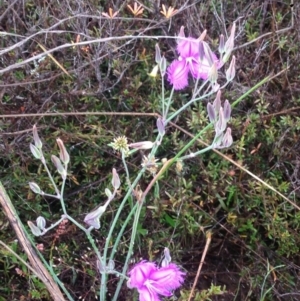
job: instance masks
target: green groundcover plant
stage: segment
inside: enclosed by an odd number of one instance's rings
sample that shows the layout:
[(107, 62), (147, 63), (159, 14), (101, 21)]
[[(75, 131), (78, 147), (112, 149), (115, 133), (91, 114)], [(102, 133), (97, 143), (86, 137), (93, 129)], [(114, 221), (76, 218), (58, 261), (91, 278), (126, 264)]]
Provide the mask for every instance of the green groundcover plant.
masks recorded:
[[(272, 43), (270, 61), (278, 51), (283, 64), (283, 50), (290, 55), (297, 48), (289, 48), (285, 38), (274, 41), (273, 36), (283, 32), (272, 27), (272, 42), (263, 34), (259, 50), (257, 39), (263, 28), (260, 13), (269, 9), (255, 6), (240, 10), (244, 3), (211, 1), (197, 7), (198, 2), (186, 3), (179, 10), (151, 1), (145, 5), (123, 3), (98, 13), (99, 4), (77, 1), (82, 10), (74, 12), (72, 0), (60, 6), (49, 3), (45, 6), (29, 1), (24, 5), (27, 13), (27, 23), (36, 22), (36, 15), (44, 15), (31, 36), (25, 29), (11, 33), (12, 27), (0, 32), (4, 37), (0, 54), (5, 64), (0, 73), (14, 76), (16, 88), (4, 93), (2, 100), (6, 109), (10, 104), (11, 94), (28, 97), (21, 87), (31, 87), (37, 101), (31, 112), (54, 116), (49, 126), (42, 118), (31, 123), (33, 138), (28, 135), (22, 155), (16, 158), (13, 152), (0, 159), (5, 162), (3, 181), (13, 195), (19, 194), (21, 202), (15, 201), (18, 212), (18, 223), (23, 222), (26, 235), (52, 277), (68, 300), (177, 300), (219, 300), (227, 297), (235, 300), (257, 298), (265, 301), (272, 295), (288, 291), (286, 284), (296, 288), (296, 276), (288, 273), (293, 269), (277, 254), (294, 255), (298, 253), (297, 235), (291, 233), (299, 227), (299, 214), (294, 212), (297, 203), (283, 196), (291, 189), (284, 176), (293, 168), (289, 154), (282, 155), (281, 146), (287, 143), (279, 134), (295, 143), (299, 125), (292, 116), (278, 118), (271, 116), (273, 103), (266, 99), (267, 92), (275, 93), (268, 87), (276, 76), (268, 77), (253, 86), (259, 76), (251, 69), (255, 64), (261, 71), (266, 66), (257, 59)], [(0, 250), (0, 284), (4, 283), (0, 296), (1, 301), (17, 292), (19, 299), (49, 300), (49, 287), (26, 261), (26, 255), (18, 251), (18, 242)], [(215, 34), (217, 28), (230, 28), (229, 33), (216, 39), (209, 38), (206, 31), (198, 32), (200, 26), (210, 28), (209, 33)], [(31, 175), (25, 179), (21, 163), (30, 151), (35, 158), (24, 169)], [(55, 93), (57, 97), (41, 107), (44, 97), (35, 90)], [(278, 161), (273, 169), (269, 164), (279, 153), (288, 160), (286, 166)], [(34, 41), (38, 46), (38, 52), (29, 47), (28, 54), (17, 50)], [(58, 154), (52, 152), (49, 146), (52, 135), (56, 136)], [(201, 24), (203, 15), (214, 16), (218, 22)], [(267, 82), (255, 97), (259, 98), (249, 102), (247, 96)], [(236, 49), (241, 62), (236, 79), (236, 60), (232, 53)], [(272, 16), (277, 27), (284, 18), (280, 13)], [(182, 13), (191, 14), (191, 20), (172, 18)], [(148, 115), (156, 118), (154, 123), (138, 119)], [(49, 86), (45, 86), (59, 68), (61, 72)], [(223, 240), (222, 251), (215, 251), (217, 240)], [(297, 171), (293, 171), (293, 184), (297, 191)], [(234, 46), (237, 36), (248, 43)], [(121, 120), (110, 118), (111, 114), (127, 116)], [(230, 153), (225, 156), (217, 150), (228, 148)], [(195, 278), (195, 263), (199, 258), (200, 264)], [(271, 159), (267, 153), (276, 142)], [(20, 167), (12, 170), (6, 167), (20, 163)], [(59, 8), (65, 6), (71, 9), (60, 13)], [(218, 269), (214, 264), (214, 256), (217, 252)], [(19, 189), (10, 184), (16, 178)], [(282, 174), (277, 170), (280, 165), (286, 169)], [(5, 11), (1, 19), (13, 7), (13, 3)], [(191, 10), (197, 8), (202, 11), (199, 15)], [(276, 282), (278, 272), (280, 280), (286, 277), (285, 281)], [(178, 20), (187, 27), (177, 27)], [(199, 276), (203, 264), (206, 271)], [(232, 10), (229, 17), (225, 13), (227, 9)], [(281, 274), (282, 266), (289, 272)], [(202, 253), (203, 239), (207, 242)], [(26, 123), (29, 117), (20, 116)], [(232, 117), (232, 109), (239, 104)], [(271, 253), (262, 255), (266, 248)], [(87, 15), (86, 4), (91, 6)], [(128, 19), (127, 12), (135, 17)], [(101, 121), (95, 117), (102, 114)], [(22, 194), (27, 194), (26, 203)], [(279, 195), (286, 203), (278, 200)], [(241, 78), (241, 71), (247, 80)], [(176, 173), (170, 169), (174, 165)]]

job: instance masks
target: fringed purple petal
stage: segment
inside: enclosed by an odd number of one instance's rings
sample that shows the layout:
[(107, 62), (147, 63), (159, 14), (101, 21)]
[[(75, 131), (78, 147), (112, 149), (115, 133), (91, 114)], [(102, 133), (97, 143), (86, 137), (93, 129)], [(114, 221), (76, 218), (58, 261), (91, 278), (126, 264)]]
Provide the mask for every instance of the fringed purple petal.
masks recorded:
[(145, 286), (139, 289), (138, 288), (139, 296), (139, 301), (160, 301), (158, 294), (154, 291)]
[(193, 60), (189, 62), (189, 70), (192, 76), (196, 79), (206, 79), (202, 77), (205, 76), (205, 72), (201, 72), (201, 64), (199, 59), (193, 59)]
[(128, 286), (132, 288), (141, 288), (147, 280), (151, 274), (153, 272), (157, 270), (157, 268), (155, 264), (151, 262), (142, 261), (139, 263), (129, 272), (130, 278), (128, 282)]
[(177, 48), (177, 50), (180, 56), (185, 59), (186, 58), (190, 57), (199, 56), (199, 40), (191, 37), (188, 37), (188, 40), (181, 39), (178, 43)]
[(160, 301), (159, 296), (160, 295), (168, 297), (172, 295), (172, 291), (180, 286), (184, 280), (185, 273), (181, 271), (177, 265), (171, 263), (164, 267), (157, 268), (155, 264), (150, 262), (142, 261), (134, 267), (129, 273), (130, 277), (127, 283), (129, 288), (137, 288), (139, 295), (139, 301)]
[(154, 281), (158, 283), (160, 287), (164, 287), (166, 290), (171, 291), (181, 286), (182, 282), (184, 281), (184, 277), (185, 273), (181, 271), (180, 270), (178, 266), (174, 264), (169, 264), (168, 266), (164, 267), (161, 268), (151, 273), (150, 278)]
[(167, 75), (168, 73), (168, 80), (173, 86), (175, 90), (180, 90), (188, 86), (188, 74), (189, 70), (188, 65), (187, 65), (185, 60), (174, 60), (168, 68)]
[(188, 85), (188, 73), (191, 72), (191, 75), (196, 79), (201, 79), (205, 80), (210, 78), (210, 72), (213, 62), (215, 62), (217, 69), (220, 69), (224, 63), (219, 61), (217, 57), (210, 49), (208, 45), (204, 42), (201, 43), (208, 46), (202, 52), (200, 58), (200, 40), (190, 37), (185, 40), (183, 39), (179, 39), (177, 47), (177, 50), (180, 56), (179, 60), (174, 60), (168, 69), (168, 80), (173, 86), (175, 90), (180, 90), (184, 88)]

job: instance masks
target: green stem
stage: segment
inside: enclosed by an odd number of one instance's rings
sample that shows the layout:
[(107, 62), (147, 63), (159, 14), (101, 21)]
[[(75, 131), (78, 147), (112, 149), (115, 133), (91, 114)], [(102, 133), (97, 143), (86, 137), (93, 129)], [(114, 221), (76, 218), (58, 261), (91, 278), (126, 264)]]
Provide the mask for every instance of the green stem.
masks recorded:
[[(106, 266), (106, 263), (107, 253), (114, 229), (119, 219), (119, 217), (124, 207), (134, 188), (135, 187), (142, 176), (145, 170), (145, 168), (143, 168), (139, 173), (136, 178), (132, 185), (128, 190), (119, 207), (115, 217), (109, 230), (109, 232), (107, 236), (102, 258), (104, 266)], [(106, 283), (107, 275), (104, 273), (102, 273), (101, 277), (100, 298), (101, 301), (105, 301), (106, 287)]]
[[(123, 151), (122, 154), (122, 160), (124, 168), (125, 169), (127, 182), (129, 187), (131, 187), (130, 175), (129, 172), (127, 164), (125, 159), (125, 155)], [(131, 197), (129, 201), (130, 205), (130, 208), (133, 208), (133, 201)]]
[[(64, 214), (68, 214), (67, 213), (64, 200), (63, 195), (64, 195), (64, 191), (66, 180), (66, 178), (63, 178), (63, 182), (61, 186), (61, 190), (60, 194), (61, 198), (60, 197), (61, 205), (62, 209)], [(65, 164), (65, 169), (67, 175), (67, 164)]]
[(234, 107), (238, 104), (245, 98), (250, 94), (256, 90), (265, 83), (269, 81), (270, 77), (271, 76), (268, 76), (262, 80), (254, 86), (251, 88), (241, 96), (235, 101), (230, 105), (233, 107)]
[(174, 88), (174, 86), (171, 91), (170, 95), (168, 99), (168, 102), (166, 106), (165, 115), (164, 113), (163, 118), (167, 118), (167, 115), (169, 111), (171, 103), (172, 97), (173, 99)]
[[(128, 251), (125, 262), (123, 267), (122, 274), (125, 275), (127, 271), (128, 267), (128, 263), (132, 254), (136, 235), (137, 231), (138, 223), (141, 211), (141, 209), (143, 206), (144, 201), (151, 188), (154, 184), (167, 169), (171, 166), (173, 162), (177, 161), (177, 160), (192, 144), (206, 131), (209, 126), (207, 126), (194, 137), (176, 156), (170, 160), (169, 160), (167, 164), (163, 166), (159, 173), (159, 176), (157, 176), (153, 179), (144, 192), (141, 199), (142, 200), (138, 200), (138, 207), (136, 211), (135, 217), (132, 229), (130, 244), (128, 250)], [(123, 278), (119, 280), (115, 293), (113, 300), (114, 301), (116, 301), (120, 290), (124, 280)], [(210, 146), (202, 150), (202, 152), (207, 151), (212, 148)]]
[[(41, 160), (47, 172), (49, 178), (53, 186), (59, 197), (59, 198), (64, 215), (64, 219), (65, 218), (69, 220), (85, 233), (93, 249), (97, 256), (99, 261), (103, 264), (102, 258), (97, 246), (95, 244), (94, 240), (88, 230), (83, 226), (79, 223), (72, 217), (68, 214), (65, 206), (64, 197), (63, 197), (66, 180), (67, 179), (63, 179), (63, 180), (60, 193), (48, 168), (45, 160)], [(67, 174), (67, 164), (65, 164), (65, 169)], [(56, 225), (60, 222), (56, 222), (55, 225)], [(46, 230), (50, 230), (50, 228)], [(51, 228), (53, 228), (52, 225)]]
[(213, 145), (211, 145), (207, 146), (207, 147), (196, 152), (189, 155), (184, 156), (179, 158), (178, 160), (184, 160), (192, 158), (204, 153), (212, 149), (213, 149)]
[(162, 116), (165, 116), (165, 100), (164, 95), (165, 97), (164, 86), (164, 78), (165, 77), (161, 76), (161, 85), (162, 89), (161, 96), (161, 102), (162, 112)]
[(198, 95), (199, 95), (201, 91), (208, 82), (208, 80), (203, 81), (203, 82), (199, 89), (196, 91), (198, 84), (199, 79), (197, 79), (194, 90), (192, 98), (193, 99)]
[[(130, 243), (125, 261), (122, 271), (122, 275), (126, 275), (130, 258), (133, 252), (133, 248), (137, 231), (139, 219), (142, 207), (143, 207), (143, 202), (142, 202), (138, 200), (137, 206), (137, 210), (136, 211), (133, 225), (132, 230)], [(121, 278), (118, 283), (114, 297), (112, 301), (116, 301), (118, 297), (120, 289), (121, 289), (124, 279), (125, 278)]]
[(44, 168), (45, 168), (49, 178), (52, 184), (57, 195), (58, 196), (60, 196), (59, 190), (55, 182), (54, 181), (54, 180), (47, 165), (47, 162), (46, 161), (43, 153), (41, 149), (42, 156), (41, 161), (44, 166)]
[(126, 227), (131, 219), (132, 216), (135, 212), (137, 208), (137, 202), (130, 212), (123, 224), (121, 230), (120, 230), (116, 239), (110, 255), (110, 260), (113, 260), (115, 254), (119, 245), (119, 243), (126, 228)]
[[(115, 217), (106, 241), (105, 249), (104, 250), (103, 261), (106, 262), (106, 256), (107, 252), (108, 244), (110, 240), (117, 220), (120, 212), (121, 212), (124, 205), (126, 201), (131, 194), (131, 193), (136, 186), (139, 180), (144, 173), (146, 169), (144, 167), (139, 173), (124, 198), (118, 210), (116, 217)], [(131, 235), (131, 239), (132, 245), (129, 246), (129, 250), (128, 254), (130, 254), (132, 251), (138, 224), (134, 222), (132, 232), (135, 236)], [(136, 210), (137, 204), (132, 209), (123, 226), (121, 230), (122, 234), (126, 226), (129, 221), (131, 216)], [(116, 242), (114, 244), (110, 259), (113, 259), (114, 254), (118, 246), (118, 243), (122, 235), (118, 235)], [(120, 278), (114, 297), (115, 300), (117, 298), (122, 285), (124, 278)], [(128, 261), (131, 255), (127, 255), (126, 262), (123, 267), (123, 271), (122, 274), (125, 275), (128, 267)], [(154, 156), (159, 146), (159, 143), (155, 143), (155, 145), (152, 150), (149, 156)], [(101, 282), (101, 286), (104, 287), (103, 283), (106, 282), (106, 275), (102, 273)], [(100, 294), (100, 301), (105, 300), (105, 293), (101, 289)], [(160, 141), (162, 137), (159, 133), (156, 138), (156, 142)], [(136, 220), (137, 215), (136, 213), (135, 218)]]
[(43, 230), (42, 235), (46, 234), (47, 232), (54, 228), (62, 222), (66, 217), (64, 214), (61, 218), (49, 227), (44, 229), (44, 232)]

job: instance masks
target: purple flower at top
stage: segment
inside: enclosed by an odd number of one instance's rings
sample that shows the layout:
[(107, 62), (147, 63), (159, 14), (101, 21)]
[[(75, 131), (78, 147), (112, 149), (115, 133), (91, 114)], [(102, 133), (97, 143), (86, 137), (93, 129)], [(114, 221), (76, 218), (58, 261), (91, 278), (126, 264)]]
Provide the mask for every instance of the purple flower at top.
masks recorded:
[(186, 38), (188, 39), (183, 40), (183, 39), (178, 41), (177, 50), (177, 51), (182, 58), (187, 58), (192, 57), (199, 56), (199, 40), (191, 37)]
[[(184, 39), (179, 40), (177, 47), (177, 51), (179, 55), (178, 59), (173, 61), (169, 67), (167, 72), (168, 76), (168, 81), (173, 85), (175, 90), (180, 90), (184, 88), (188, 85), (188, 74), (190, 73), (196, 79), (201, 79), (205, 80), (209, 77), (209, 73), (211, 68), (210, 62), (206, 51), (202, 55), (202, 59), (200, 59), (200, 55), (199, 51), (200, 45), (200, 40), (190, 37), (186, 38), (188, 39), (182, 40)], [(218, 70), (221, 66), (215, 54), (210, 51), (212, 58), (218, 64)], [(207, 44), (206, 48), (209, 48)]]
[(181, 271), (177, 265), (171, 263), (167, 266), (158, 268), (154, 262), (140, 261), (129, 273), (130, 277), (127, 283), (129, 288), (136, 288), (139, 293), (139, 301), (160, 301), (159, 295), (165, 296), (167, 297), (172, 296), (172, 290), (179, 288), (184, 280), (185, 273)]

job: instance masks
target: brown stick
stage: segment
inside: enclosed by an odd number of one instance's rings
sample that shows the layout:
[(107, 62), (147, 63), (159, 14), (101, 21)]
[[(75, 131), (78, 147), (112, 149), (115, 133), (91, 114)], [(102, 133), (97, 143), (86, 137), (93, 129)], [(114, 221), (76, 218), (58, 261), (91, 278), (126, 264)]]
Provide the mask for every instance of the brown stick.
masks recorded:
[(203, 264), (208, 250), (209, 246), (211, 242), (211, 235), (212, 235), (210, 231), (207, 231), (206, 236), (206, 244), (200, 261), (197, 273), (191, 290), (190, 293), (188, 301), (192, 301), (191, 300), (193, 297), (194, 292), (198, 281)]
[(4, 212), (9, 220), (12, 227), (17, 236), (19, 242), (26, 254), (30, 262), (31, 266), (35, 273), (38, 277), (45, 285), (47, 289), (52, 297), (54, 301), (65, 301), (65, 299), (57, 284), (55, 282), (37, 255), (35, 251), (31, 245), (23, 229), (23, 227), (17, 215), (14, 207), (0, 180), (0, 202), (4, 210)]

